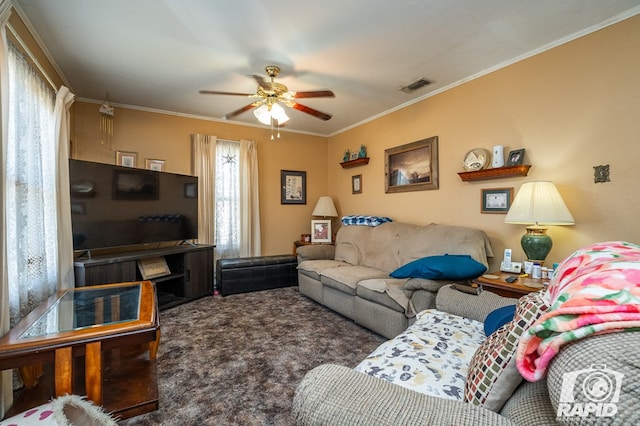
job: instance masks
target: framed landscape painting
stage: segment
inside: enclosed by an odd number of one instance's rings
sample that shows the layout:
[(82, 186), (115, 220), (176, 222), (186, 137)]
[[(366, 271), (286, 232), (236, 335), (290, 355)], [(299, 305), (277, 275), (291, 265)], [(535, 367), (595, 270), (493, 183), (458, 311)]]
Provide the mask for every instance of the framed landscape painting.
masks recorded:
[(385, 192), (390, 193), (412, 191), (418, 191), (438, 189), (438, 137), (434, 136), (429, 138), (393, 148), (385, 149)]

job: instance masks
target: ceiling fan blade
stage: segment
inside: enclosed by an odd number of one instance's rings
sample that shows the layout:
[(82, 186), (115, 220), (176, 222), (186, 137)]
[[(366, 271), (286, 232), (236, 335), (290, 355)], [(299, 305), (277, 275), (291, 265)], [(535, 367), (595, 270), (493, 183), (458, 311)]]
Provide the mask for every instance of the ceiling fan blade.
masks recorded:
[(250, 110), (256, 107), (259, 103), (251, 103), (253, 104), (249, 104), (230, 113), (225, 115), (223, 118), (225, 119), (229, 119), (234, 117), (242, 113)]
[(243, 93), (231, 92), (216, 91), (210, 90), (200, 90), (199, 93), (202, 94), (210, 94), (223, 95), (242, 96), (247, 97), (254, 96), (254, 94)]
[(268, 90), (270, 87), (269, 82), (266, 81), (262, 76), (253, 74), (252, 76), (256, 81), (261, 88)]
[(322, 120), (326, 121), (332, 118), (332, 115), (325, 113), (306, 106), (298, 103), (292, 103), (290, 106), (295, 109), (305, 113), (309, 114), (318, 118)]
[(328, 90), (318, 90), (316, 91), (307, 91), (295, 92), (293, 97), (296, 98), (309, 98), (330, 97), (335, 97), (334, 93), (332, 91)]

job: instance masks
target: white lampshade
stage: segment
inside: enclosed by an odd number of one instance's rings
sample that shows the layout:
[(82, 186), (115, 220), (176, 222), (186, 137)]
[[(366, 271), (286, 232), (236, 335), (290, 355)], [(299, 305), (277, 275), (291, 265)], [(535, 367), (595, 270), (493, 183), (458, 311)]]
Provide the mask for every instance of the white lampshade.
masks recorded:
[(311, 216), (335, 217), (339, 216), (338, 215), (335, 205), (331, 197), (327, 196), (322, 196), (318, 200), (314, 209)]
[(288, 121), (289, 119), (284, 109), (277, 103), (276, 103), (272, 105), (271, 111), (271, 115), (273, 119), (277, 120), (279, 125), (280, 125)]
[(266, 125), (270, 125), (271, 123), (271, 115), (269, 110), (267, 106), (263, 104), (258, 108), (254, 111), (254, 116), (262, 123)]
[(272, 119), (277, 120), (278, 124), (282, 124), (288, 121), (289, 119), (284, 109), (277, 103), (272, 104), (274, 105), (269, 106), (264, 104), (254, 110), (254, 116), (262, 123), (266, 125), (272, 124)]
[(527, 182), (522, 185), (513, 202), (505, 218), (505, 223), (515, 224), (536, 225), (573, 225), (575, 221), (554, 184), (551, 182)]

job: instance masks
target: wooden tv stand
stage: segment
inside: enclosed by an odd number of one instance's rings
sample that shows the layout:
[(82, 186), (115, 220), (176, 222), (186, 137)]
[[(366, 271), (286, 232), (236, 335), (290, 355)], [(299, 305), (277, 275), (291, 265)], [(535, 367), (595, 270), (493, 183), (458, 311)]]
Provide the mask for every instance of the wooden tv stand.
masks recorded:
[(213, 261), (215, 245), (177, 245), (145, 250), (141, 250), (95, 256), (91, 258), (76, 259), (74, 262), (75, 286), (80, 287), (120, 282), (139, 281), (144, 279), (138, 267), (138, 260), (160, 257), (164, 258), (170, 271), (168, 275), (150, 279), (156, 285), (159, 309), (166, 309), (194, 299), (213, 294)]

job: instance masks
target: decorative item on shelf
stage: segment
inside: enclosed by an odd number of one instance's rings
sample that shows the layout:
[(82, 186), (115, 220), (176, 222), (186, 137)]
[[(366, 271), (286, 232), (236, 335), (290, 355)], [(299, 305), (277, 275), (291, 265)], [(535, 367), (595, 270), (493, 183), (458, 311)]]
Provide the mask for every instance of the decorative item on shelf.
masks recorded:
[(343, 156), (343, 162), (346, 162), (350, 160), (350, 153), (349, 149), (346, 149)]
[(350, 161), (357, 160), (359, 157), (359, 153), (356, 149), (356, 151), (352, 152), (350, 156)]
[(165, 161), (163, 160), (146, 158), (145, 161), (145, 168), (149, 170), (160, 171), (164, 171), (165, 165)]
[[(326, 219), (322, 220), (311, 220), (311, 242), (328, 243), (332, 242), (331, 223), (331, 219)], [(323, 196), (319, 198), (313, 211), (311, 216), (320, 216), (324, 218), (330, 217), (337, 217), (338, 215), (335, 205), (331, 197), (327, 196)]]
[(492, 167), (495, 168), (499, 168), (504, 166), (505, 165), (504, 160), (504, 146), (500, 145), (497, 145), (492, 148)]
[(481, 170), (487, 168), (489, 161), (489, 153), (486, 149), (482, 148), (476, 148), (471, 150), (466, 153), (463, 162), (463, 167), (465, 171), (474, 171)]
[(574, 225), (575, 221), (554, 184), (550, 182), (527, 182), (521, 186), (505, 218), (505, 223), (526, 225), (527, 233), (521, 237), (521, 245), (529, 261), (538, 262), (542, 265), (552, 246), (552, 239), (546, 234), (547, 228), (543, 225)]
[(114, 132), (114, 127), (113, 123), (114, 119), (114, 109), (111, 105), (109, 99), (109, 94), (107, 91), (105, 94), (105, 102), (99, 107), (100, 121), (101, 143), (103, 145), (110, 149), (111, 149), (111, 140), (113, 136)]
[(365, 158), (367, 157), (366, 146), (362, 144), (360, 147), (358, 154), (358, 158)]
[(519, 150), (514, 150), (510, 151), (508, 157), (507, 166), (513, 166), (522, 165), (524, 160), (524, 157), (525, 149), (517, 149)]

